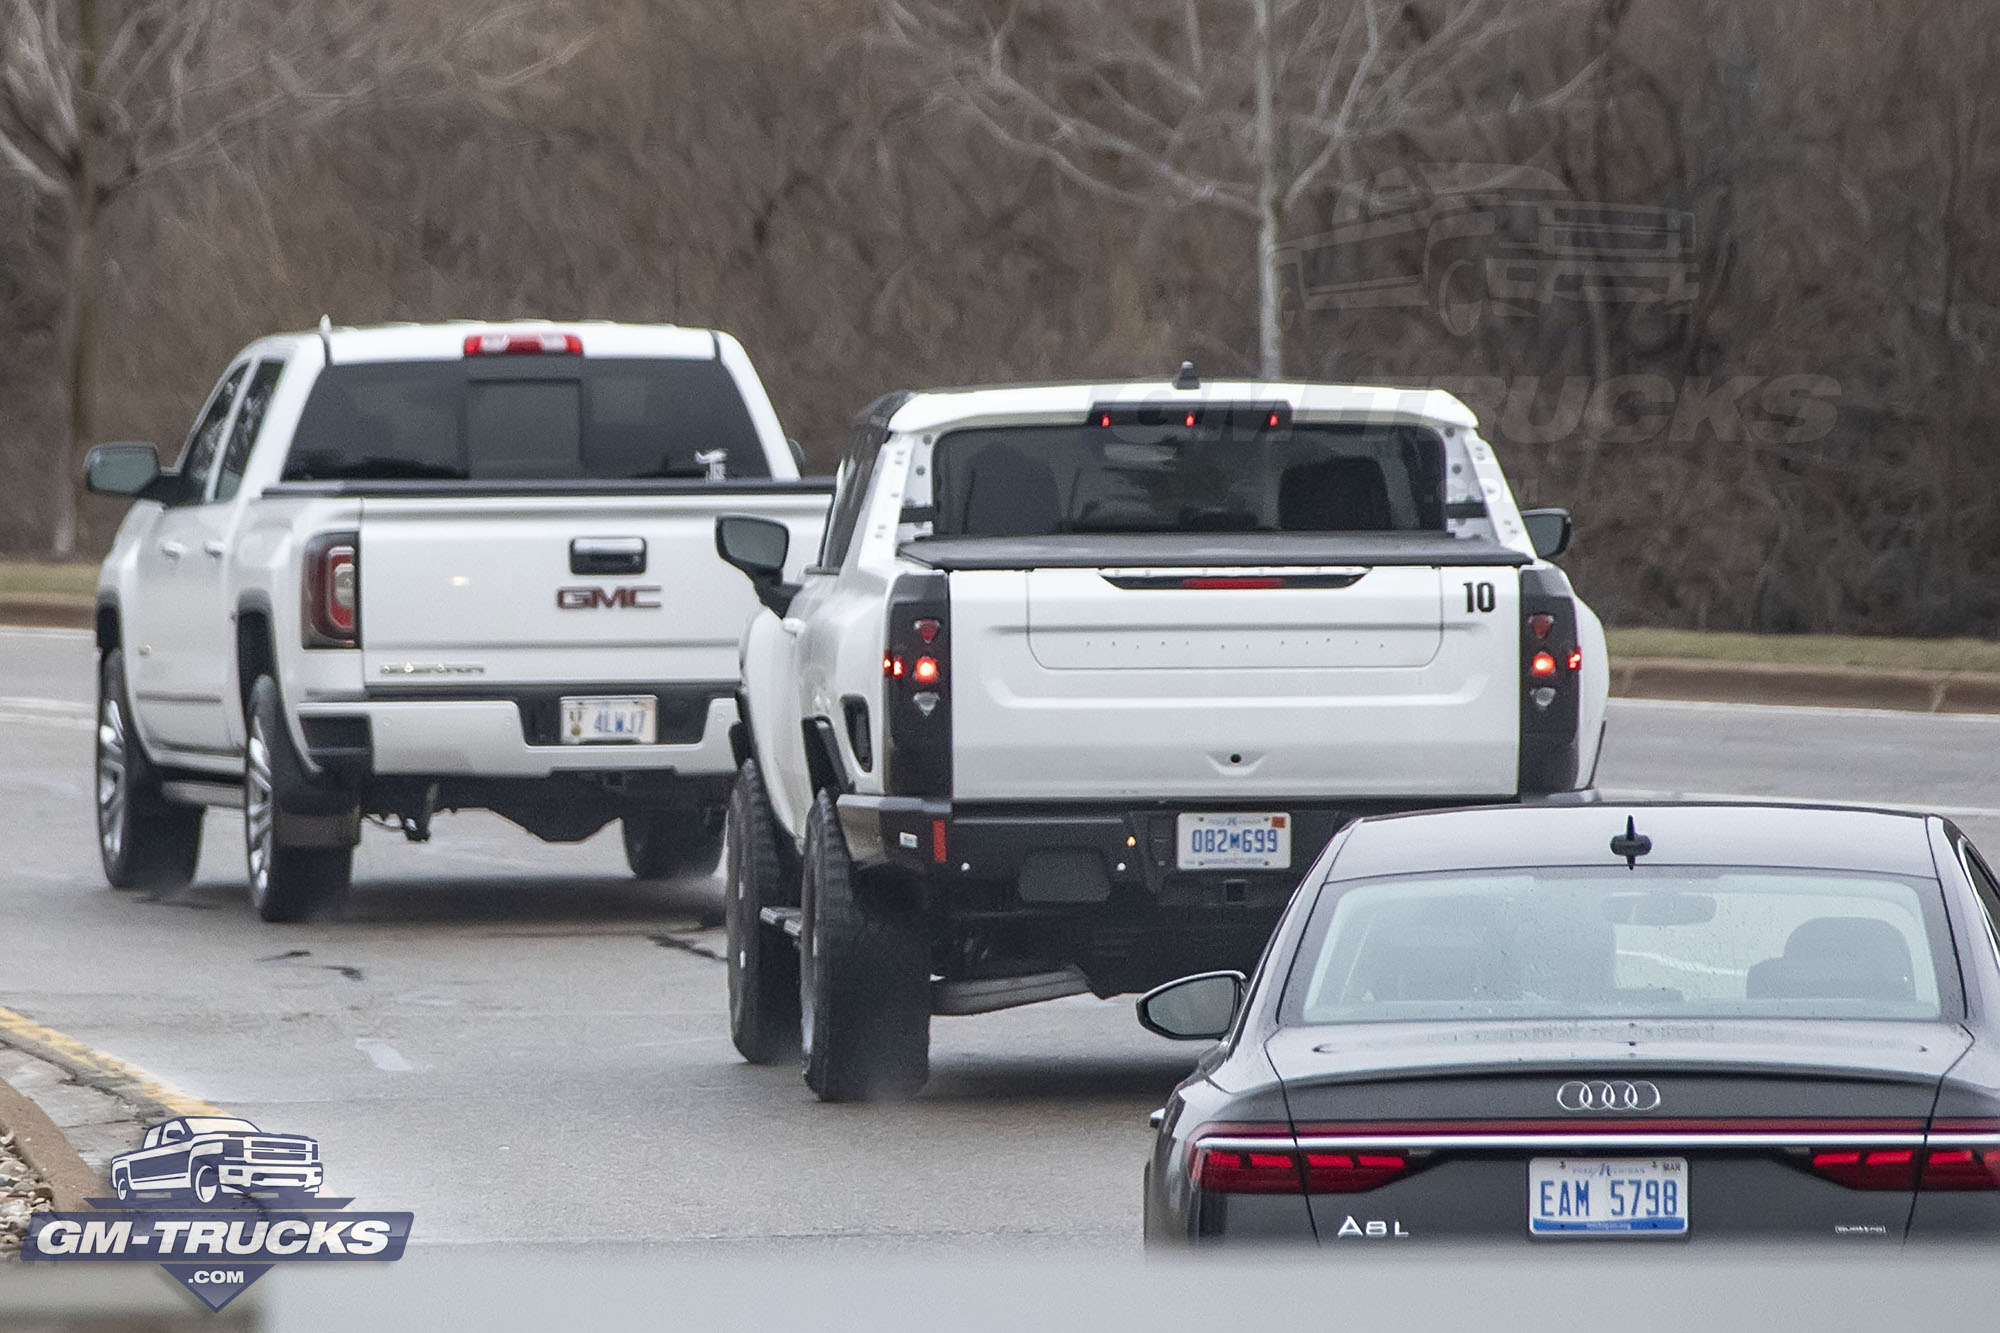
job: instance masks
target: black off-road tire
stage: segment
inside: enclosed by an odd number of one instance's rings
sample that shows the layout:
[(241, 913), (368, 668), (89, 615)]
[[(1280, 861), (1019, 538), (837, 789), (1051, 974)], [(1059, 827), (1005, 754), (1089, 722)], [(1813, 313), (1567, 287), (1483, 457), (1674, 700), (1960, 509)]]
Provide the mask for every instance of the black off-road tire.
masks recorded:
[(246, 865), (252, 905), (265, 922), (291, 922), (329, 919), (337, 915), (351, 880), (352, 846), (291, 845), (285, 838), (286, 817), (341, 818), (352, 813), (341, 808), (348, 797), (314, 785), (286, 727), (276, 681), (263, 675), (254, 684), (246, 710), (245, 794), (244, 811)]
[(198, 863), (205, 810), (200, 806), (172, 803), (163, 796), (160, 776), (146, 754), (134, 723), (121, 649), (107, 651), (100, 664), (96, 746), (95, 795), (99, 848), (106, 879), (115, 889), (158, 889), (181, 888), (192, 881)]
[(725, 811), (721, 810), (670, 809), (635, 812), (621, 818), (622, 836), (628, 867), (640, 879), (661, 879), (679, 876), (707, 876), (715, 873), (723, 848)]
[(724, 891), (730, 1028), (732, 1041), (745, 1060), (762, 1066), (798, 1055), (800, 1047), (799, 950), (781, 929), (764, 923), (760, 915), (764, 907), (797, 908), (800, 890), (796, 856), (785, 856), (789, 848), (781, 846), (759, 767), (753, 759), (740, 768), (727, 810), (728, 865)]
[(800, 954), (803, 1063), (805, 1080), (821, 1101), (890, 1100), (913, 1097), (927, 1081), (931, 975), (928, 947), (915, 911), (867, 883), (852, 864), (831, 796), (823, 790), (816, 798), (809, 820), (802, 881), (803, 919)]

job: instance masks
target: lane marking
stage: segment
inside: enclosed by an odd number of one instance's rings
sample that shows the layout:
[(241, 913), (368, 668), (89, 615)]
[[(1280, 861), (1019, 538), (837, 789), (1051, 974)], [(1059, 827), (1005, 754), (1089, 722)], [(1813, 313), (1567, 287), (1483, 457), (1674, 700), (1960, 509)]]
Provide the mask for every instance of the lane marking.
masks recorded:
[(37, 697), (15, 696), (0, 696), (0, 708), (18, 709), (39, 712), (45, 712), (71, 716), (91, 717), (94, 713), (92, 706), (81, 701)]
[(0, 626), (0, 637), (23, 637), (83, 641), (95, 641), (94, 630), (48, 627), (13, 626)]
[(376, 1038), (357, 1038), (354, 1043), (355, 1047), (364, 1053), (379, 1070), (397, 1073), (414, 1072), (415, 1067), (386, 1041)]
[(1607, 788), (1600, 791), (1607, 804), (1622, 801), (1680, 801), (1694, 803), (1739, 804), (1798, 804), (1858, 808), (1958, 819), (2000, 819), (2000, 808), (1954, 806), (1886, 801), (1763, 794), (1757, 795)]
[(1936, 712), (1909, 710), (1828, 706), (1785, 705), (1654, 699), (1615, 696), (1608, 702), (1615, 709), (1643, 709), (1731, 714), (1756, 713), (1778, 716), (1794, 716), (1823, 719), (1856, 718), (1908, 720), (1912, 719), (1961, 723), (2000, 725), (2000, 714)]
[(94, 1048), (12, 1010), (0, 1006), (0, 1033), (32, 1054), (43, 1056), (69, 1071), (77, 1081), (146, 1108), (159, 1108), (170, 1116), (216, 1116), (225, 1114), (220, 1108), (184, 1092), (132, 1064)]

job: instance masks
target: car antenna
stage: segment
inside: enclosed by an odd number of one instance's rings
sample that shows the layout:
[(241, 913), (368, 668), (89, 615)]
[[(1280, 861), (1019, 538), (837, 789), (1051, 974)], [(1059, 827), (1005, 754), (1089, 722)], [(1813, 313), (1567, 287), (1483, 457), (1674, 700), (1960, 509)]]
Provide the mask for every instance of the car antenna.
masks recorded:
[(323, 349), (325, 365), (331, 366), (333, 362), (333, 354), (331, 337), (332, 327), (330, 319), (330, 315), (323, 313), (318, 325), (317, 329)]
[(1201, 388), (1201, 384), (1192, 361), (1183, 361), (1171, 387), (1177, 390), (1193, 390)]
[(1636, 858), (1650, 853), (1653, 844), (1650, 837), (1637, 833), (1634, 817), (1629, 815), (1625, 832), (1610, 839), (1610, 849), (1614, 855), (1625, 857), (1629, 869), (1636, 869)]

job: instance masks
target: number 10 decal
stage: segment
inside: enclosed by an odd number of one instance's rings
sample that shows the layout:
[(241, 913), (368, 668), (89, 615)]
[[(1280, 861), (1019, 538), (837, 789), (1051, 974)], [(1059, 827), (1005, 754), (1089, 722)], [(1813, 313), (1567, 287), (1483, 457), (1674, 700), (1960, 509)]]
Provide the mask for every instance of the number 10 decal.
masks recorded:
[(1497, 595), (1495, 585), (1489, 582), (1472, 583), (1468, 582), (1463, 585), (1466, 603), (1465, 608), (1466, 612), (1493, 613), (1497, 608)]

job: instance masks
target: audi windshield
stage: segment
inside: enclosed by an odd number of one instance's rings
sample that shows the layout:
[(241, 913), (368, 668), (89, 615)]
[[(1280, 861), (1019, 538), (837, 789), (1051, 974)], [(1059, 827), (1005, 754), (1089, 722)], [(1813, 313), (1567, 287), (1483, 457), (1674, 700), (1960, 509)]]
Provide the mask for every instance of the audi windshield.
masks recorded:
[(1808, 1018), (1936, 1020), (1956, 998), (1955, 981), (1940, 973), (1939, 960), (1952, 958), (1939, 885), (1934, 881), (1862, 873), (1723, 867), (1527, 868), (1405, 876), (1329, 884), (1317, 905), (1283, 1001), (1284, 1022), (1296, 1025), (1479, 1019), (1666, 1018)]

